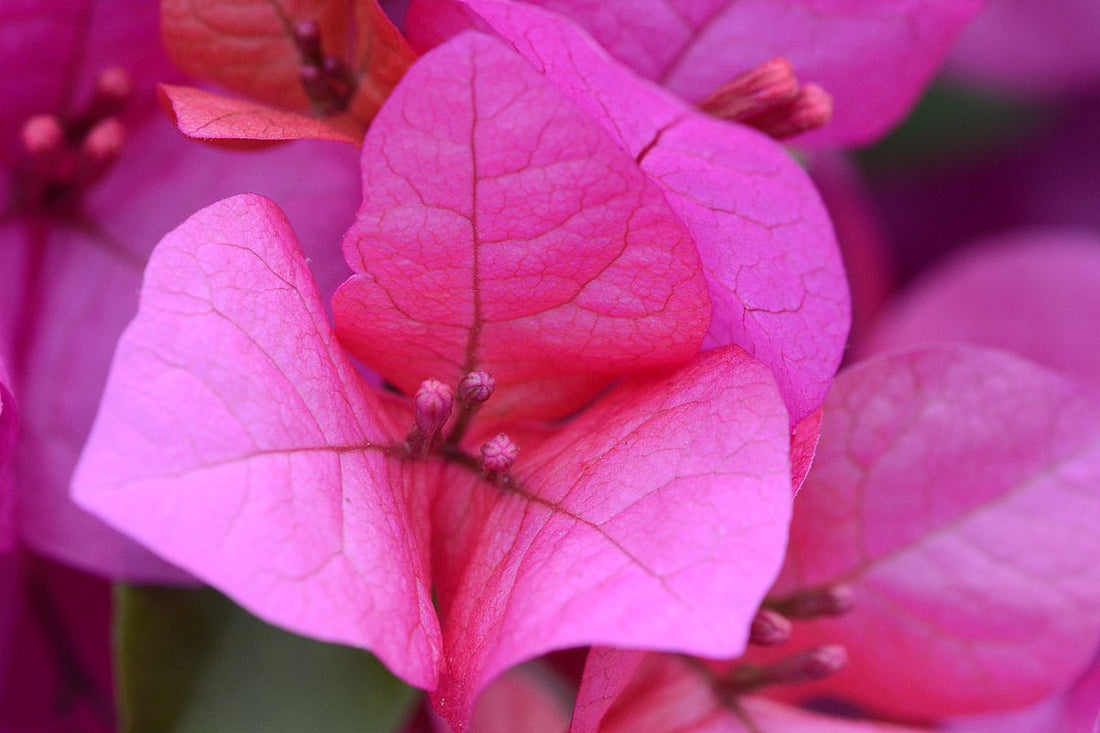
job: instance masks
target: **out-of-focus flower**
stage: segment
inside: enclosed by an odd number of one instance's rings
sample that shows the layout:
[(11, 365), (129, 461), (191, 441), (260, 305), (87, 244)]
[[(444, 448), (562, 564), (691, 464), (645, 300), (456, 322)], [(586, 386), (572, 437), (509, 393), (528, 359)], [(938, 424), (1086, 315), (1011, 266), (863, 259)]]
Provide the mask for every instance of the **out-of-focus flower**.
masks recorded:
[(35, 551), (100, 573), (137, 580), (179, 580), (183, 575), (71, 504), (67, 495), (71, 472), (92, 421), (117, 336), (135, 311), (141, 270), (148, 252), (170, 225), (198, 207), (241, 189), (280, 195), (312, 253), (329, 252), (315, 258), (326, 288), (332, 288), (343, 267), (332, 252), (353, 211), (357, 189), (353, 151), (342, 146), (292, 147), (245, 155), (202, 149), (179, 137), (156, 109), (154, 83), (173, 74), (158, 44), (156, 7), (92, 0), (85, 2), (9, 2), (0, 11), (4, 72), (0, 82), (6, 112), (0, 119), (0, 266), (6, 280), (0, 291), (0, 346), (20, 408), (20, 437), (12, 458), (15, 524), (19, 542)]
[(1022, 93), (1046, 98), (1085, 91), (1100, 84), (1100, 7), (1092, 0), (1060, 0), (1039, 4), (1024, 0), (989, 0), (987, 7), (964, 31), (952, 51), (947, 69), (950, 78), (970, 84), (1012, 93)]

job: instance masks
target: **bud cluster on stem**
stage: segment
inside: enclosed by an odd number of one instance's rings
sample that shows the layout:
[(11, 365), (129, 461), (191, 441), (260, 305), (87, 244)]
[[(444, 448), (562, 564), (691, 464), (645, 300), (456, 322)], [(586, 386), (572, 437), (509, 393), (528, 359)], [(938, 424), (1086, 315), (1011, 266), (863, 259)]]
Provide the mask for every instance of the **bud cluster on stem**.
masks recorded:
[(20, 131), (20, 141), (27, 160), (23, 175), (22, 202), (29, 208), (51, 208), (78, 200), (77, 194), (102, 178), (118, 158), (125, 140), (125, 128), (118, 116), (132, 96), (134, 84), (129, 73), (120, 68), (109, 68), (100, 74), (96, 81), (91, 98), (82, 109), (73, 115), (37, 114), (26, 119)]
[(345, 111), (359, 84), (355, 74), (342, 60), (332, 56), (326, 56), (323, 51), (320, 29), (315, 20), (300, 20), (293, 27), (293, 38), (301, 60), (299, 74), (304, 88), (318, 114), (325, 116)]

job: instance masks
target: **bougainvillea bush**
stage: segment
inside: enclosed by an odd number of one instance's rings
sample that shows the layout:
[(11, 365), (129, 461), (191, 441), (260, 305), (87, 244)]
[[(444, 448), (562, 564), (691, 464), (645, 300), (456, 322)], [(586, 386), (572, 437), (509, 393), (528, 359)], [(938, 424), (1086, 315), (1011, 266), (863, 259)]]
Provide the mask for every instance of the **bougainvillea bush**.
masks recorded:
[(906, 144), (922, 115), (879, 143), (916, 105), (944, 61), (973, 87), (995, 77), (982, 25), (955, 48), (968, 23), (1012, 17), (1011, 1), (588, 2), (487, 0), (198, 1), (84, 2), (12, 2), (0, 11), (3, 58), (0, 374), (0, 731), (902, 731), (1090, 731), (1100, 712), (1100, 397), (1091, 327), (1100, 289), (1100, 233), (1060, 226), (994, 233), (920, 279), (891, 276), (905, 245), (862, 175), (889, 177), (891, 154), (911, 165), (929, 147)]

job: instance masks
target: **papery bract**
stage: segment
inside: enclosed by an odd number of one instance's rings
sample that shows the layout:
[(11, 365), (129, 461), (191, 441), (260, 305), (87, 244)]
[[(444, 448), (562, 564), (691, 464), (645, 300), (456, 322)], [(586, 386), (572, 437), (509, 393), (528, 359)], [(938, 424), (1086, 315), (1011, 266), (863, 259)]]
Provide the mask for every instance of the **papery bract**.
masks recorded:
[(1100, 665), (1094, 665), (1070, 689), (1059, 691), (1054, 695), (1029, 708), (984, 716), (974, 716), (950, 721), (941, 728), (948, 733), (1044, 733), (1049, 730), (1061, 733), (1095, 733), (1100, 725)]
[(844, 616), (796, 624), (792, 646), (842, 642), (849, 652), (849, 667), (812, 688), (881, 714), (911, 719), (931, 719), (1024, 706), (1069, 685), (1088, 663), (1100, 638), (1100, 568), (1093, 562), (1100, 539), (1100, 496), (1094, 491), (1100, 470), (1100, 416), (1094, 396), (1062, 377), (1003, 352), (960, 347), (885, 354), (843, 372), (826, 403), (822, 438), (813, 468), (796, 506), (787, 560), (774, 594), (847, 582), (854, 587), (855, 607)]
[(432, 685), (439, 652), (438, 633), (427, 590), (427, 571), (420, 563), (407, 517), (397, 493), (380, 490), (391, 481), (383, 450), (397, 430), (387, 425), (372, 393), (365, 392), (331, 333), (317, 289), (284, 216), (267, 200), (244, 195), (206, 209), (166, 237), (147, 268), (139, 316), (123, 336), (87, 454), (75, 479), (77, 499), (165, 556), (194, 571), (267, 620), (322, 639), (367, 645), (411, 683)]
[(982, 86), (1046, 97), (1083, 91), (1100, 82), (1100, 47), (1096, 42), (1100, 29), (1100, 6), (1091, 0), (1058, 0), (1040, 5), (1024, 0), (990, 0), (987, 7), (961, 35), (949, 58), (948, 71), (951, 78)]
[[(799, 145), (828, 146), (865, 144), (884, 133), (904, 116), (933, 75), (957, 34), (983, 5), (982, 0), (924, 0), (900, 2), (877, 0), (803, 0), (795, 2), (699, 0), (524, 0), (571, 18), (591, 34), (610, 54), (642, 76), (659, 83), (691, 103), (698, 103), (734, 77), (774, 57), (789, 58), (800, 81), (821, 84), (834, 98), (834, 117), (824, 128), (795, 138)], [(410, 36), (419, 47), (436, 44), (442, 34), (453, 31), (458, 19), (439, 28), (440, 0), (415, 0), (407, 16)]]
[[(412, 459), (401, 437), (413, 419), (408, 406), (382, 406), (351, 368), (324, 319), (324, 311), (286, 222), (269, 201), (244, 195), (200, 211), (163, 241), (150, 263), (138, 317), (122, 338), (100, 415), (75, 481), (78, 500), (201, 577), (225, 590), (259, 615), (305, 634), (369, 647), (406, 680), (435, 689), (434, 705), (458, 731), (465, 728), (478, 690), (508, 666), (554, 648), (602, 642), (730, 655), (742, 650), (749, 621), (781, 558), (790, 501), (788, 417), (769, 371), (737, 349), (716, 349), (677, 372), (626, 382), (549, 438), (532, 431), (507, 484), (484, 481), (462, 460)], [(440, 615), (442, 638), (429, 599), (429, 567)]]
[(642, 170), (658, 184), (673, 211), (693, 239), (701, 257), (713, 308), (706, 346), (737, 343), (774, 370), (795, 423), (819, 407), (840, 359), (849, 321), (848, 296), (842, 267), (829, 220), (808, 178), (777, 144), (752, 130), (726, 124), (696, 112), (668, 94), (647, 84), (608, 58), (574, 26), (560, 17), (526, 5), (479, 0), (463, 4), (469, 22), (501, 35), (577, 107), (591, 117), (639, 163)]
[[(340, 288), (334, 301), (338, 332), (351, 352), (409, 394), (430, 375), (453, 384), (476, 367), (490, 372), (513, 410), (525, 411), (515, 386), (532, 381), (526, 412), (537, 406), (541, 417), (568, 413), (616, 374), (687, 360), (697, 351), (707, 327), (710, 307), (695, 246), (659, 189), (605, 132), (508, 47), (481, 34), (468, 34), (440, 48), (414, 67), (375, 123), (363, 146), (364, 204), (344, 244), (347, 261), (358, 274)], [(546, 378), (568, 381), (558, 406)], [(577, 383), (592, 381), (587, 393)]]
[(1100, 235), (1085, 231), (1048, 229), (1010, 233), (980, 241), (945, 261), (911, 286), (880, 319), (867, 343), (859, 344), (859, 352), (867, 354), (934, 341), (957, 341), (1005, 349), (1095, 386), (1100, 386), (1100, 351), (1096, 347), (1094, 324), (1100, 319)]
[[(283, 139), (318, 138), (358, 143), (375, 113), (415, 56), (411, 49), (374, 0), (297, 0), (286, 3), (254, 0), (229, 4), (208, 0), (161, 0), (165, 44), (179, 66), (189, 73), (257, 100), (262, 104), (222, 97), (196, 89), (168, 86), (162, 89), (181, 132), (190, 136), (207, 139), (275, 140)], [(302, 23), (312, 23), (314, 49), (303, 37)], [(312, 90), (305, 78), (311, 69), (320, 79)]]

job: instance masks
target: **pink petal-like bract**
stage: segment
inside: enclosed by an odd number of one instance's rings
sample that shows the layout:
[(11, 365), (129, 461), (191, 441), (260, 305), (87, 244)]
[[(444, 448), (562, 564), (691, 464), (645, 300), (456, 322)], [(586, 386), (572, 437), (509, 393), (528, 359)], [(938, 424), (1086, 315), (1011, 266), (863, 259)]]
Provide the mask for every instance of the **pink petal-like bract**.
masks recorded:
[(1045, 733), (1052, 730), (1061, 733), (1096, 733), (1100, 728), (1100, 662), (1098, 662), (1069, 689), (1061, 691), (1037, 704), (1022, 710), (1015, 710), (983, 716), (974, 716), (951, 721), (941, 729), (949, 733)]
[(393, 432), (339, 348), (301, 251), (281, 212), (265, 198), (245, 194), (201, 210), (163, 240), (149, 262), (138, 315), (120, 341), (100, 413), (73, 483), (77, 501), (198, 576), (221, 588), (263, 618), (317, 638), (367, 646), (404, 679), (427, 688), (434, 684), (440, 639), (424, 573), (402, 501), (389, 487), (391, 469), (381, 449), (393, 441)]
[(870, 721), (835, 718), (790, 707), (759, 697), (733, 697), (717, 690), (705, 667), (692, 665), (679, 657), (595, 647), (589, 654), (577, 700), (570, 733), (634, 733), (638, 731), (676, 731), (680, 733), (757, 733), (763, 731), (781, 733), (916, 733), (917, 729)]
[[(258, 100), (261, 104), (230, 99), (217, 100), (200, 90), (168, 90), (172, 111), (183, 133), (194, 137), (268, 140), (306, 137), (357, 142), (384, 100), (416, 55), (374, 0), (301, 0), (285, 3), (262, 0), (241, 0), (228, 4), (214, 0), (161, 0), (163, 37), (168, 50), (180, 68), (197, 77), (220, 84), (230, 90)], [(314, 43), (302, 43), (301, 23), (313, 25)], [(319, 77), (311, 90), (304, 80), (307, 72)]]
[(817, 692), (842, 698), (864, 709), (897, 718), (927, 720), (1025, 706), (1066, 687), (1088, 666), (1100, 639), (1100, 494), (1100, 411), (1095, 397), (1068, 379), (1004, 352), (961, 346), (892, 353), (868, 360), (842, 373), (829, 397), (815, 464), (797, 500), (787, 560), (775, 594), (844, 582), (854, 588), (855, 608), (840, 617), (796, 624), (792, 646), (842, 643), (848, 650), (849, 666), (814, 688)]
[[(791, 61), (800, 82), (819, 84), (834, 97), (834, 118), (820, 130), (795, 138), (796, 144), (816, 147), (865, 144), (880, 136), (905, 116), (940, 64), (958, 33), (983, 5), (983, 0), (720, 0), (524, 0), (570, 17), (596, 39), (611, 55), (642, 76), (664, 86), (691, 103), (697, 103), (727, 82), (770, 58), (783, 57)], [(419, 46), (437, 39), (435, 0), (415, 0), (409, 14), (410, 35)]]
[(1022, 92), (1039, 96), (1064, 95), (1095, 89), (1100, 80), (1100, 7), (1094, 0), (1054, 0), (1044, 3), (1036, 3), (1029, 0), (990, 0), (987, 8), (965, 29), (951, 53), (947, 68), (952, 79), (1015, 93)]
[(955, 255), (918, 281), (883, 315), (862, 352), (871, 353), (937, 341), (958, 341), (1005, 349), (1100, 388), (1100, 355), (1094, 325), (1100, 321), (1100, 235), (1083, 230), (1046, 230), (1017, 232), (988, 238)]
[(688, 360), (702, 343), (710, 310), (699, 259), (692, 240), (658, 188), (604, 130), (500, 40), (470, 32), (427, 54), (408, 74), (370, 128), (363, 150), (364, 204), (344, 243), (347, 260), (357, 275), (340, 288), (333, 303), (338, 331), (347, 348), (377, 372), (410, 394), (427, 377), (454, 383), (476, 368), (490, 372), (516, 411), (524, 411), (514, 387), (550, 378), (574, 380), (557, 405), (544, 382), (534, 386), (527, 410), (545, 416), (566, 413), (592, 394), (574, 386), (583, 377), (602, 387), (612, 375)]
[(205, 140), (277, 141), (303, 139), (333, 140), (357, 145), (361, 142), (362, 130), (358, 124), (348, 124), (346, 120), (327, 120), (254, 102), (228, 97), (197, 88), (165, 84), (160, 87), (162, 103), (180, 132), (188, 137)]
[(440, 487), (432, 497), (436, 529), (451, 528), (436, 544), (433, 560), (436, 594), (444, 629), (446, 663), (435, 704), (453, 723), (463, 718), (476, 690), (509, 666), (550, 650), (593, 644), (668, 650), (715, 657), (738, 655), (744, 648), (750, 623), (782, 558), (791, 499), (787, 417), (770, 372), (734, 346), (707, 352), (674, 374), (629, 381), (591, 406), (547, 440), (525, 448), (512, 471), (516, 484), (511, 491), (486, 493), (484, 486), (453, 471), (435, 480)]
[[(839, 362), (847, 334), (850, 300), (830, 221), (808, 177), (780, 146), (751, 129), (729, 125), (693, 111), (671, 95), (649, 85), (607, 57), (594, 43), (564, 18), (527, 5), (478, 0), (460, 6), (471, 23), (502, 36), (580, 110), (601, 126), (660, 188), (668, 204), (693, 239), (700, 256), (713, 307), (706, 345), (738, 344), (774, 370), (795, 424), (821, 404)], [(516, 227), (523, 221), (514, 210), (510, 217)]]

